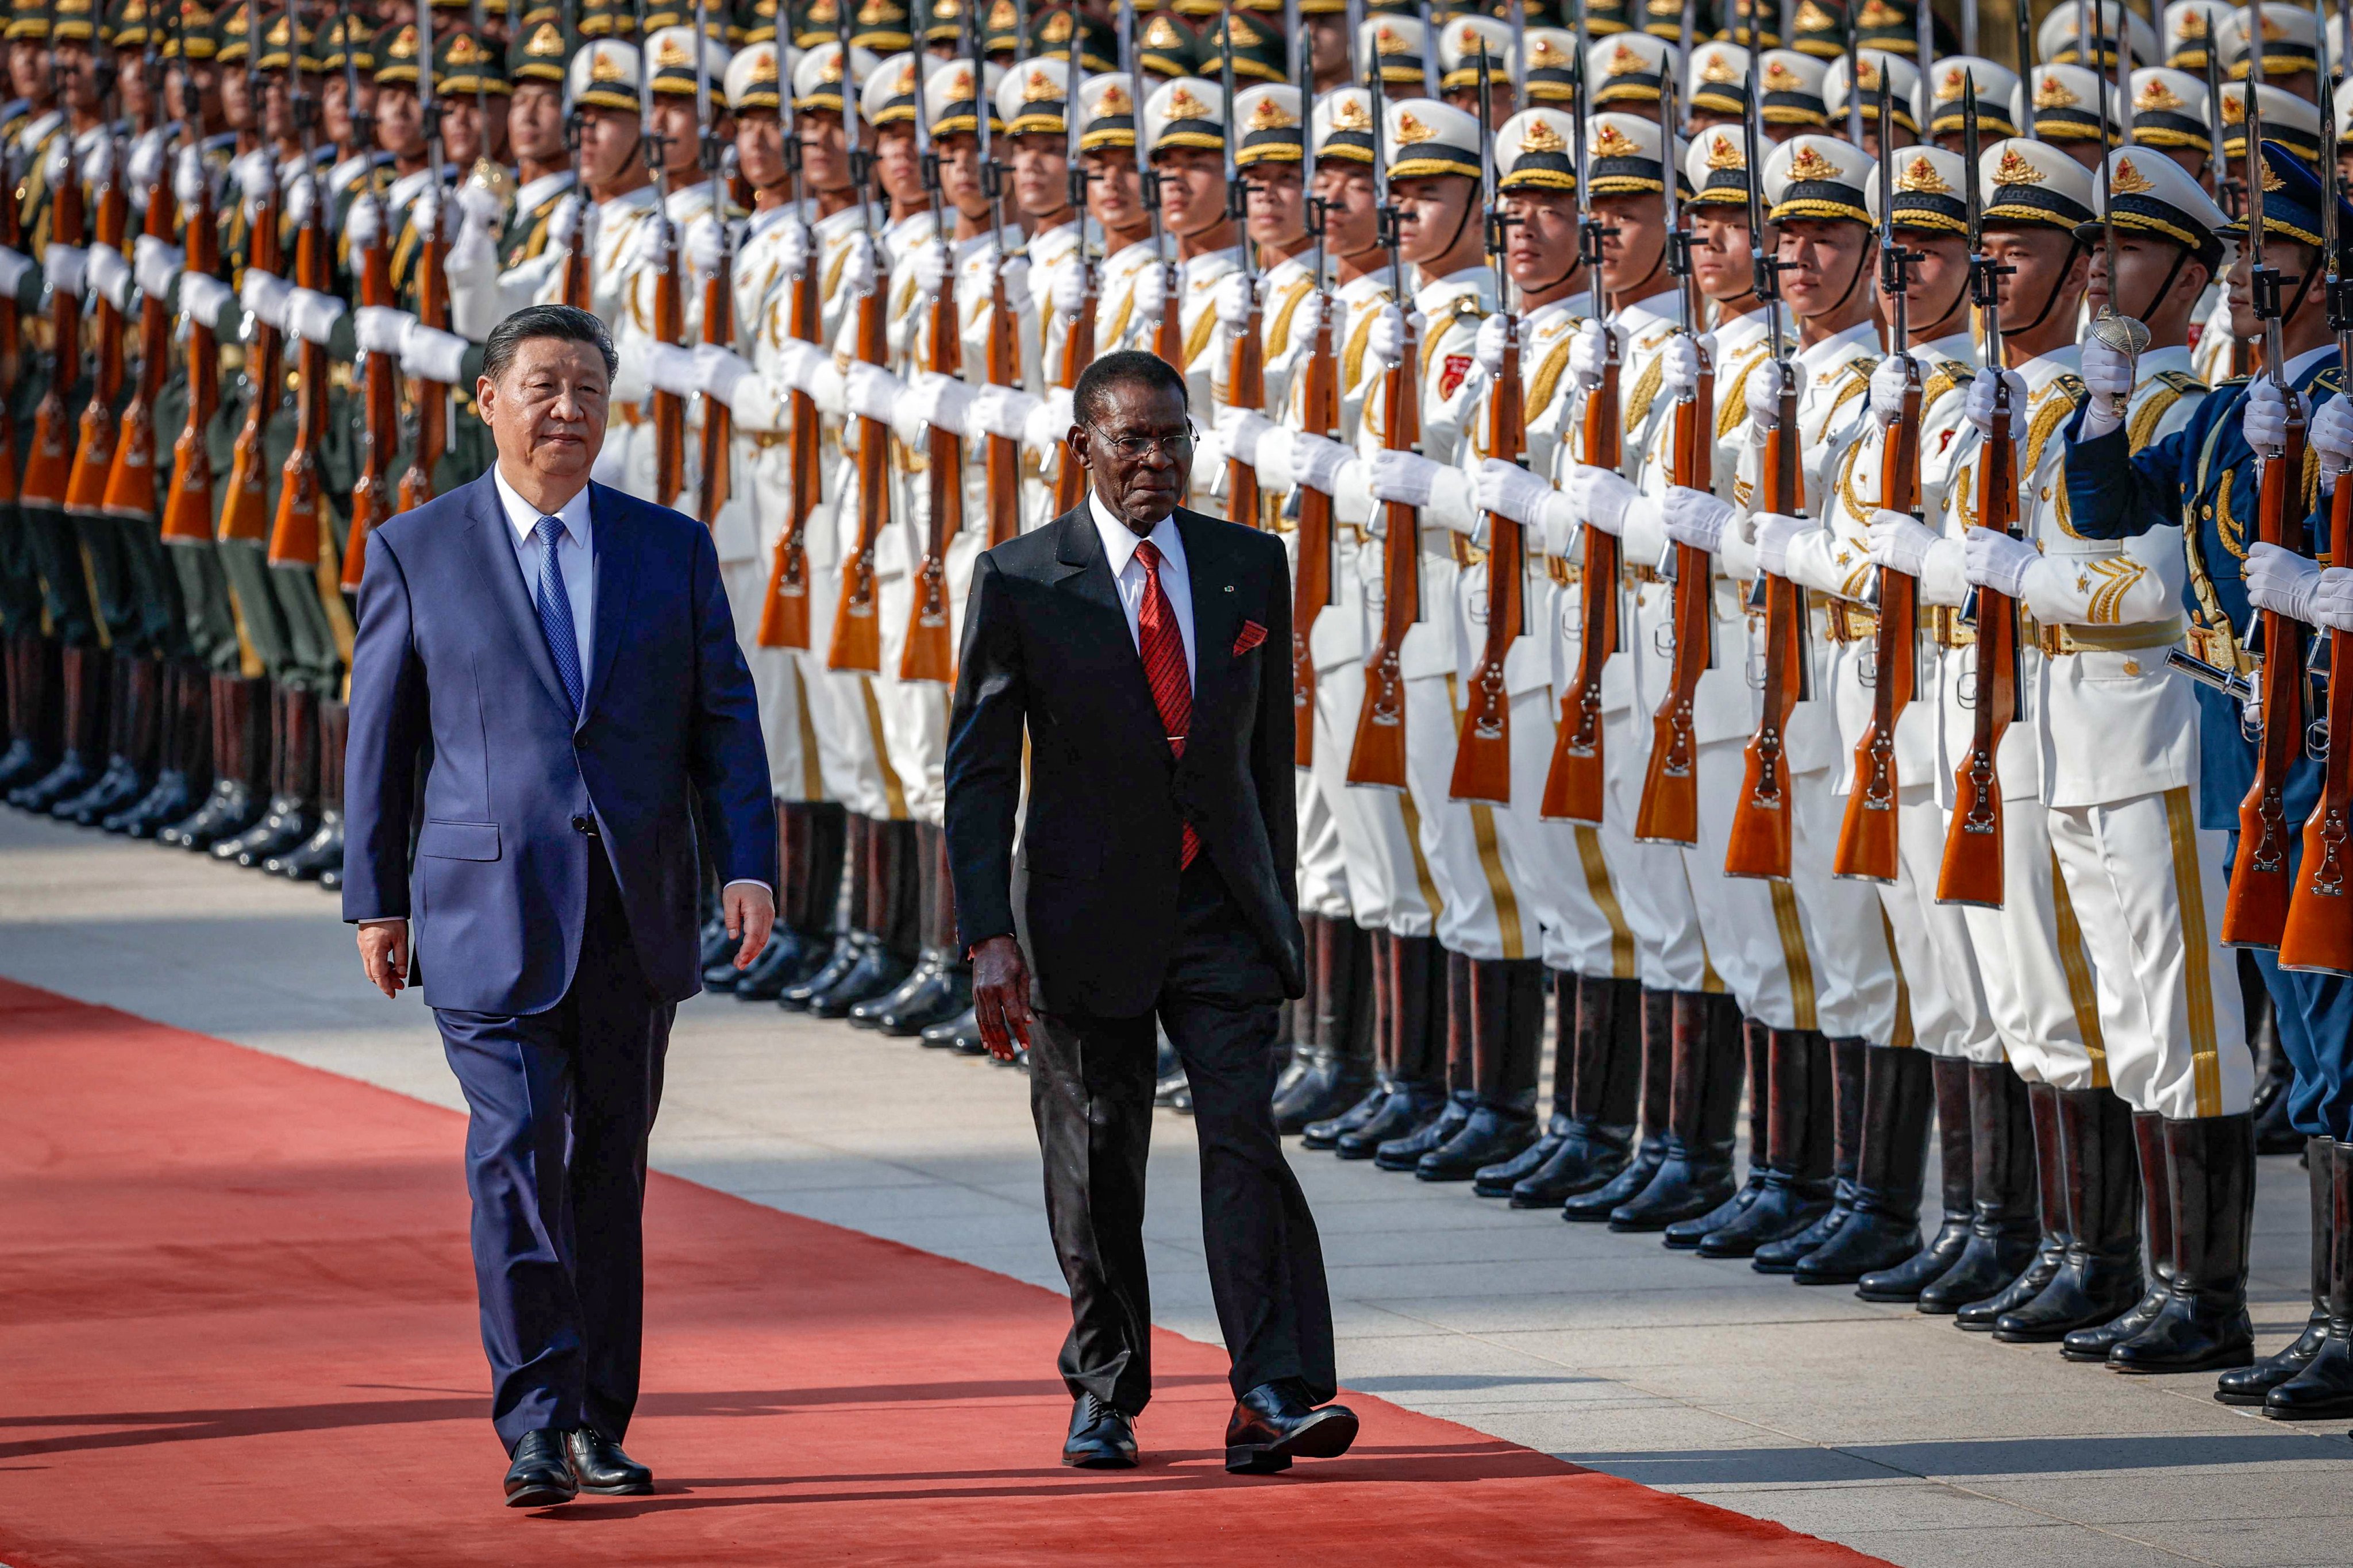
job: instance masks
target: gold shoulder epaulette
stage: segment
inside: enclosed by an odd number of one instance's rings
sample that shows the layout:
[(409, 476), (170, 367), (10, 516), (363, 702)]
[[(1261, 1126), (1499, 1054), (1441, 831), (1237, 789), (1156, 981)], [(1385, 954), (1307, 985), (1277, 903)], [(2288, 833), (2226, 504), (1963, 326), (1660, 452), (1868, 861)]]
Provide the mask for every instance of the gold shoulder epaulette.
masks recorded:
[(2202, 392), (2207, 390), (2206, 384), (2186, 373), (2175, 371), (2162, 371), (2156, 374), (2155, 379), (2184, 395), (2193, 392)]

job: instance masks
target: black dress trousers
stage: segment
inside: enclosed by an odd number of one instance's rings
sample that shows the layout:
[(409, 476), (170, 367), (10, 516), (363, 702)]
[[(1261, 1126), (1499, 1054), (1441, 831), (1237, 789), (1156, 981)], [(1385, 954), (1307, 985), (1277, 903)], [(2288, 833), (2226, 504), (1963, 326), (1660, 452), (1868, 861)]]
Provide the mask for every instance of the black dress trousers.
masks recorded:
[[(1133, 1416), (1150, 1396), (1149, 1290), (1142, 1235), (1159, 1023), (1186, 1067), (1194, 1103), (1208, 1269), (1237, 1395), (1273, 1380), (1296, 1379), (1314, 1404), (1336, 1393), (1331, 1311), (1316, 1225), (1282, 1150), (1271, 1110), (1283, 984), (1205, 854), (1181, 878), (1178, 938), (1154, 1011), (1130, 1017), (1042, 1013), (1029, 1049), (1032, 1107), (1044, 1160), (1045, 1194), (1051, 1234), (1072, 1300), (1073, 1321), (1059, 1365), (1073, 1398), (1086, 1392)], [(1043, 879), (1031, 881), (1031, 899), (1052, 896)]]

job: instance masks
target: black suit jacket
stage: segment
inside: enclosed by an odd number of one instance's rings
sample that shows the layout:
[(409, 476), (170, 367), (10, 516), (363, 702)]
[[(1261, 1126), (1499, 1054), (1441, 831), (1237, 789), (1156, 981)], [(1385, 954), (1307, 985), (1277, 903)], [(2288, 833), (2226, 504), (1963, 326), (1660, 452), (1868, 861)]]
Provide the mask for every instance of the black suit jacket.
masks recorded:
[[(1159, 994), (1176, 931), (1181, 831), (1187, 820), (1290, 996), (1303, 992), (1303, 939), (1298, 916), (1288, 558), (1277, 537), (1181, 509), (1175, 514), (1186, 552), (1195, 625), (1196, 679), (1189, 734), (1182, 761), (1173, 758), (1087, 502), (1050, 523), (980, 556), (968, 604), (945, 769), (945, 827), (963, 944), (1018, 932), (1030, 955), (1039, 1004), (1048, 1010), (1128, 1017), (1150, 1010)], [(1023, 786), (1026, 732), (1029, 796), (1020, 861), (1027, 884), (1016, 898), (1014, 840)], [(1239, 652), (1252, 622), (1264, 635)]]

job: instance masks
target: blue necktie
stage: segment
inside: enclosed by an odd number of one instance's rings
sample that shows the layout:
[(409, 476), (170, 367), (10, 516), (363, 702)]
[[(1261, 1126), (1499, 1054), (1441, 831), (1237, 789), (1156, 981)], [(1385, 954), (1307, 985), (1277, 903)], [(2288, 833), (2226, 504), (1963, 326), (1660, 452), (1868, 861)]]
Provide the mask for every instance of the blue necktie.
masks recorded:
[(577, 717), (585, 701), (585, 687), (572, 609), (557, 557), (557, 546), (567, 531), (560, 517), (543, 516), (533, 531), (543, 547), (536, 597), (536, 609), (553, 660)]

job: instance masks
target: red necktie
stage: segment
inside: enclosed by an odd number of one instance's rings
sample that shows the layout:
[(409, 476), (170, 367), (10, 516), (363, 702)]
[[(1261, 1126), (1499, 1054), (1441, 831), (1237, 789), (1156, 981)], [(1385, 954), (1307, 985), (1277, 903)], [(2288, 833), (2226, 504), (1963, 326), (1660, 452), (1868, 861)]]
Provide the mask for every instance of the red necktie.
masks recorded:
[[(1138, 649), (1172, 754), (1182, 759), (1189, 731), (1191, 685), (1181, 635), (1172, 605), (1161, 585), (1158, 573), (1163, 556), (1155, 545), (1147, 541), (1137, 545), (1136, 555), (1145, 572), (1145, 589), (1138, 610)], [(1185, 824), (1179, 868), (1189, 868), (1201, 847), (1193, 826)]]

